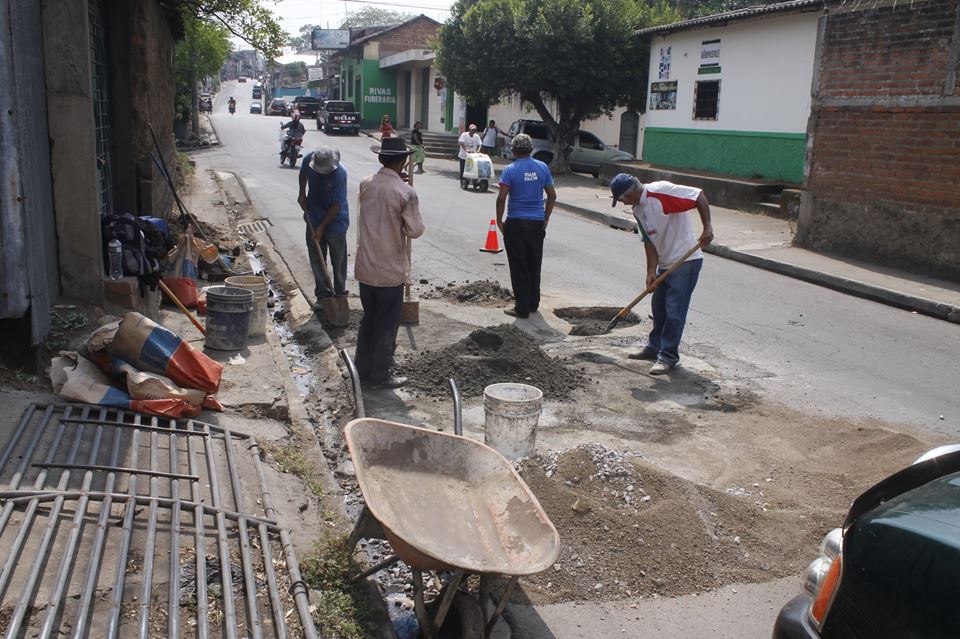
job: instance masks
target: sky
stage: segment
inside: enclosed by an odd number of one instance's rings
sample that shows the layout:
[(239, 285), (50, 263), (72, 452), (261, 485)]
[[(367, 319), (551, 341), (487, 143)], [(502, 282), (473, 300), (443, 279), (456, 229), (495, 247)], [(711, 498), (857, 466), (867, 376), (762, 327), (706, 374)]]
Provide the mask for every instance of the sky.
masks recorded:
[[(269, 0), (263, 3), (272, 10), (284, 30), (293, 35), (298, 34), (301, 27), (307, 24), (317, 24), (324, 27), (337, 28), (344, 20), (348, 11), (352, 12), (367, 6), (374, 6), (407, 13), (424, 14), (441, 22), (448, 18), (453, 0), (396, 0), (392, 2), (374, 2), (366, 0), (280, 0), (274, 5)], [(311, 62), (315, 56), (297, 56), (287, 52), (279, 61), (285, 63), (300, 60)]]

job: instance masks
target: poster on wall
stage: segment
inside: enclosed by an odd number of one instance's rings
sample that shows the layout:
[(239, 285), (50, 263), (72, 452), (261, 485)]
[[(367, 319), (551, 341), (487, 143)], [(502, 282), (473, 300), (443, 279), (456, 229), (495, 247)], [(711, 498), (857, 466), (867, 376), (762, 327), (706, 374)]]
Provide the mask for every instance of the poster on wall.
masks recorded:
[(702, 41), (700, 64), (700, 69), (720, 66), (720, 38), (714, 40)]
[(658, 79), (661, 80), (670, 80), (671, 52), (671, 46), (661, 47), (660, 52), (659, 72)]
[(678, 85), (678, 81), (671, 81), (669, 82), (657, 82), (651, 83), (650, 91), (649, 110), (676, 110), (677, 89)]
[(336, 50), (348, 48), (350, 41), (350, 30), (344, 30), (322, 29), (317, 28), (312, 30), (311, 35), (311, 48), (314, 50)]

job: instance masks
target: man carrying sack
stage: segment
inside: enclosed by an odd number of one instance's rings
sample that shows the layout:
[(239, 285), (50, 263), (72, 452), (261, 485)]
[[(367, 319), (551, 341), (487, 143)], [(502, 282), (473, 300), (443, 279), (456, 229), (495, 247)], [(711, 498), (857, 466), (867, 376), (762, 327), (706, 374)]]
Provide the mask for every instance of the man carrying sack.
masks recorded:
[[(298, 202), (305, 214), (307, 250), (315, 281), (316, 310), (321, 310), (321, 300), (335, 296), (346, 296), (347, 260), (347, 245), (346, 236), (349, 225), (349, 212), (347, 198), (347, 171), (340, 164), (340, 154), (338, 150), (325, 146), (320, 146), (305, 157), (300, 170)], [(333, 291), (326, 284), (321, 259), (328, 259), (332, 273)], [(323, 258), (317, 251), (318, 244), (323, 254)]]
[(412, 151), (407, 148), (403, 138), (391, 137), (382, 140), (382, 146), (371, 146), (383, 168), (361, 181), (358, 198), (358, 244), (355, 265), (355, 277), (359, 283), (361, 304), (364, 312), (359, 328), (354, 362), (361, 382), (374, 387), (395, 388), (402, 386), (407, 380), (392, 374), (393, 361), (408, 266), (407, 238), (418, 238), (425, 232), (416, 191), (402, 179), (403, 170)]
[[(619, 202), (632, 206), (642, 237), (647, 266), (646, 283), (648, 288), (657, 277), (678, 262), (692, 248), (709, 244), (713, 238), (709, 203), (701, 189), (661, 181), (645, 184), (632, 175), (620, 173), (611, 180), (610, 185), (614, 207)], [(679, 348), (693, 291), (697, 283), (703, 260), (702, 252), (698, 248), (654, 290), (651, 303), (654, 324), (644, 349), (627, 357), (642, 360), (656, 360), (649, 372), (653, 375), (660, 375), (670, 372), (679, 362)], [(695, 234), (692, 222), (686, 212), (697, 208), (703, 228), (699, 241)]]

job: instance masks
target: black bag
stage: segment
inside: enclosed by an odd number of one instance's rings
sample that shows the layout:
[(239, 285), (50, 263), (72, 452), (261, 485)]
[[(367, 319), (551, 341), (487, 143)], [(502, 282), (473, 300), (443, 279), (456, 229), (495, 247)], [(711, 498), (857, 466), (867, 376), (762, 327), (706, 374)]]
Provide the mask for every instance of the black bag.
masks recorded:
[(137, 276), (154, 287), (163, 270), (163, 259), (166, 253), (166, 242), (161, 231), (152, 224), (125, 212), (124, 214), (109, 214), (101, 216), (105, 271), (109, 273), (109, 242), (115, 239), (121, 243), (122, 251), (122, 273), (127, 276)]

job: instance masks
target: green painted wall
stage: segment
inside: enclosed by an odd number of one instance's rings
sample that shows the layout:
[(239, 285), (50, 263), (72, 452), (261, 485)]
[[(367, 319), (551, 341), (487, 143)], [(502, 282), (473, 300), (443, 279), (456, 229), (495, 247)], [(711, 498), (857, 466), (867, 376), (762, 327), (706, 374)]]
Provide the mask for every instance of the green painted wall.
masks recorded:
[(380, 69), (378, 60), (363, 60), (362, 67), (361, 96), (356, 96), (355, 101), (360, 109), (363, 126), (370, 128), (379, 128), (381, 118), (385, 114), (389, 115), (395, 127), (397, 120), (397, 96), (398, 92), (396, 71)]
[(803, 180), (803, 172), (806, 143), (806, 133), (777, 133), (649, 127), (644, 132), (642, 160), (646, 162), (668, 167), (694, 169), (750, 178), (761, 178), (801, 184)]

